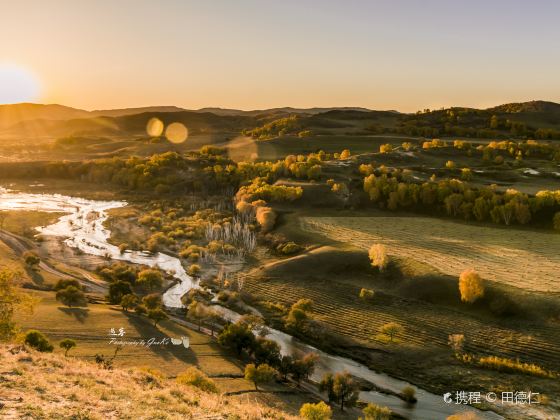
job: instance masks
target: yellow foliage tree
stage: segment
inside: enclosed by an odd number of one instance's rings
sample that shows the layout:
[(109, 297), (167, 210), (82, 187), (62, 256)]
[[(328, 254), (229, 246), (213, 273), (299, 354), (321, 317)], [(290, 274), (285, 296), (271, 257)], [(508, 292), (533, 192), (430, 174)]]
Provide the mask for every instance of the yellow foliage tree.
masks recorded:
[(461, 296), (461, 301), (468, 303), (472, 303), (484, 295), (484, 287), (483, 282), (479, 274), (475, 270), (469, 269), (462, 272), (459, 278), (459, 289)]

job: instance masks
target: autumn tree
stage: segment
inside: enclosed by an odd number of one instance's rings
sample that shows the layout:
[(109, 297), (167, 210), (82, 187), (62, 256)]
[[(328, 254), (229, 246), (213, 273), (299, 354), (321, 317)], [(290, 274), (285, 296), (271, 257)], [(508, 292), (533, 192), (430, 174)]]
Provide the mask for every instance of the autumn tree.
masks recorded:
[(25, 309), (31, 313), (37, 300), (30, 295), (23, 293), (18, 286), (21, 280), (18, 273), (6, 269), (0, 270), (0, 341), (7, 341), (12, 339), (16, 336), (18, 329), (13, 316), (20, 311)]
[(163, 278), (161, 274), (158, 270), (150, 269), (146, 269), (139, 272), (138, 277), (136, 284), (144, 289), (152, 291), (161, 288), (163, 283)]
[(256, 367), (254, 364), (248, 364), (245, 368), (245, 379), (254, 383), (255, 387), (255, 390), (258, 390), (258, 385), (261, 384), (270, 382), (275, 378), (276, 372), (272, 367), (266, 364), (262, 364)]
[(300, 409), (300, 416), (307, 420), (330, 420), (332, 417), (332, 410), (325, 402), (321, 401), (317, 403), (304, 403)]
[(333, 391), (336, 396), (337, 400), (340, 404), (341, 410), (344, 410), (344, 406), (350, 407), (354, 406), (357, 401), (359, 394), (358, 386), (352, 377), (349, 372), (340, 372), (335, 374), (334, 378), (333, 387)]
[(364, 420), (390, 420), (392, 417), (392, 411), (387, 407), (380, 406), (376, 404), (372, 403), (368, 403), (368, 404), (363, 410), (364, 416)]
[(134, 308), (138, 303), (138, 297), (133, 294), (127, 294), (122, 297), (120, 304), (124, 312), (128, 312), (128, 310)]
[(369, 252), (369, 256), (371, 263), (372, 267), (377, 267), (381, 272), (387, 267), (389, 260), (386, 250), (386, 247), (382, 244), (375, 244), (370, 247)]
[(381, 334), (388, 336), (391, 342), (393, 342), (394, 338), (395, 337), (403, 332), (403, 327), (399, 324), (395, 322), (390, 322), (381, 326), (379, 330)]
[(462, 301), (468, 303), (472, 303), (483, 296), (484, 296), (484, 287), (483, 282), (479, 274), (475, 270), (469, 269), (464, 271), (460, 274), (459, 281), (459, 289)]

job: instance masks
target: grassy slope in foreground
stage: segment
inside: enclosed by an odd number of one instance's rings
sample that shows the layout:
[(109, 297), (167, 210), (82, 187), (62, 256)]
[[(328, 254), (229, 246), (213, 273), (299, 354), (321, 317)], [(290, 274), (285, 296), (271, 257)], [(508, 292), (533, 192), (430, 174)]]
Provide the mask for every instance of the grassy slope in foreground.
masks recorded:
[(195, 388), (179, 384), (172, 380), (161, 378), (149, 372), (132, 369), (124, 370), (120, 369), (108, 370), (103, 369), (94, 364), (60, 356), (56, 354), (46, 354), (12, 346), (2, 345), (0, 351), (1, 379), (3, 383), (2, 401), (4, 405), (0, 412), (1, 418), (64, 418), (113, 419), (180, 418), (283, 418), (287, 419), (294, 418), (282, 412), (262, 406), (254, 402), (248, 403), (239, 402), (227, 397), (203, 392)]

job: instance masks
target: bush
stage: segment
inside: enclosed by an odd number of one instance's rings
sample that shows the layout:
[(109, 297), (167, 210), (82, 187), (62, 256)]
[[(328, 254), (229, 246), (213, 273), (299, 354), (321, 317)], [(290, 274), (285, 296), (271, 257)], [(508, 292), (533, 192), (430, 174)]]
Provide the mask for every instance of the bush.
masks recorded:
[(42, 333), (36, 330), (29, 330), (25, 335), (24, 339), (24, 343), (37, 350), (41, 352), (52, 352), (54, 348), (52, 344), (48, 340), (46, 336)]
[(281, 254), (286, 255), (292, 255), (297, 253), (301, 251), (303, 248), (299, 245), (291, 241), (289, 242), (278, 245), (277, 249)]
[(184, 372), (177, 376), (176, 380), (178, 383), (193, 386), (202, 390), (206, 392), (214, 393), (218, 393), (218, 389), (215, 383), (205, 374), (194, 366), (191, 366)]
[(328, 420), (332, 418), (332, 410), (325, 402), (321, 401), (321, 402), (315, 404), (311, 403), (304, 403), (300, 409), (300, 416), (305, 419), (310, 420)]
[(375, 292), (371, 289), (368, 289), (362, 288), (360, 291), (359, 295), (360, 299), (366, 300), (370, 301), (373, 300)]
[(30, 267), (33, 267), (39, 264), (41, 260), (40, 261), (40, 257), (36, 254), (32, 252), (28, 251), (27, 251), (23, 254), (23, 258), (26, 265)]
[(363, 410), (364, 415), (366, 420), (391, 420), (392, 411), (387, 407), (383, 407), (373, 403), (369, 403)]
[(201, 269), (200, 265), (196, 264), (192, 264), (188, 269), (187, 273), (191, 276), (197, 276), (200, 274), (201, 270)]
[(407, 386), (402, 389), (401, 394), (401, 395), (405, 401), (411, 403), (415, 403), (417, 400), (415, 396), (416, 392), (416, 390), (411, 386)]

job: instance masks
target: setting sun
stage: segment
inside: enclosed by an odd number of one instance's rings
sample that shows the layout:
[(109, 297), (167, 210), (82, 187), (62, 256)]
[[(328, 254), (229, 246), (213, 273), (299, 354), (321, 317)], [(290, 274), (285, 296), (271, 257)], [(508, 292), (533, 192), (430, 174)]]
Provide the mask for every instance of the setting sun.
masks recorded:
[(40, 96), (40, 84), (37, 78), (33, 73), (22, 67), (11, 63), (0, 63), (0, 85), (2, 88), (0, 91), (0, 103), (13, 103), (37, 101)]

